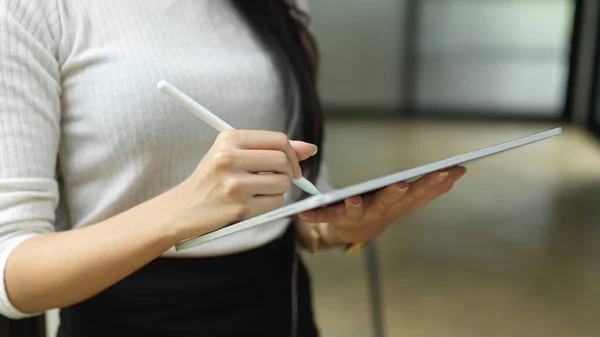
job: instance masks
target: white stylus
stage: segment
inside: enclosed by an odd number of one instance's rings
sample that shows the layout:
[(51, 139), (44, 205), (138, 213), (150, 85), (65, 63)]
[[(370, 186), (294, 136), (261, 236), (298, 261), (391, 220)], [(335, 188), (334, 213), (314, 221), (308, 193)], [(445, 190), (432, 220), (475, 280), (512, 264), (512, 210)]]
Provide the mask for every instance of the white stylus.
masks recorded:
[[(212, 127), (219, 132), (232, 129), (232, 127), (214, 114), (175, 87), (171, 84), (163, 80), (162, 80), (157, 83), (157, 88), (176, 102)], [(294, 184), (304, 191), (312, 195), (320, 194), (318, 190), (310, 181), (303, 177), (293, 180)]]

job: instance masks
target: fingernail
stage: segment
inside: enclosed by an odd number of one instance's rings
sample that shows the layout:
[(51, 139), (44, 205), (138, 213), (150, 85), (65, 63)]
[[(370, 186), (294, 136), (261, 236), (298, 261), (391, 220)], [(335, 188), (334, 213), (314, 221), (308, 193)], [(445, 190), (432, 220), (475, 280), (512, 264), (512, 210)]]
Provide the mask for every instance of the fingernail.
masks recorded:
[(312, 144), (311, 145), (312, 149), (311, 156), (312, 156), (316, 155), (318, 151), (318, 147), (316, 145)]
[(397, 187), (397, 189), (396, 189), (398, 193), (404, 193), (408, 190), (408, 186), (403, 186), (405, 187)]
[(437, 182), (442, 182), (448, 177), (449, 173), (450, 172), (442, 172), (438, 175), (437, 180)]
[(356, 207), (360, 206), (362, 202), (362, 198), (357, 198), (358, 200), (351, 201), (351, 205), (355, 207)]
[(305, 213), (302, 213), (298, 214), (298, 217), (304, 220), (305, 219), (307, 218), (307, 214)]

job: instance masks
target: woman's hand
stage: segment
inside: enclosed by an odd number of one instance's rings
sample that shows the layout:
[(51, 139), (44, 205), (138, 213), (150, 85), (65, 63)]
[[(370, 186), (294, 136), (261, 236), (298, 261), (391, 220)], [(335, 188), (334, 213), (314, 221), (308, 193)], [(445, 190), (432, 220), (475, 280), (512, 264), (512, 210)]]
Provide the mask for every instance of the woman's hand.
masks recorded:
[(374, 194), (362, 197), (358, 196), (347, 198), (343, 203), (301, 213), (299, 217), (307, 223), (322, 223), (321, 232), (324, 241), (331, 246), (361, 242), (367, 242), (378, 236), (395, 220), (407, 214), (423, 207), (436, 198), (450, 190), (453, 185), (467, 170), (463, 167), (455, 167), (444, 171), (433, 173), (423, 177), (410, 184), (404, 182), (392, 185), (378, 191)]
[[(199, 164), (197, 168), (189, 178), (170, 192), (176, 203), (175, 219), (182, 227), (182, 239), (187, 238), (211, 231), (232, 223), (281, 207), (284, 202), (284, 194), (290, 189), (293, 179), (301, 177), (302, 173), (299, 162), (308, 158), (316, 153), (316, 146), (301, 141), (290, 141), (285, 134), (277, 132), (252, 130), (230, 130), (220, 133), (214, 144)], [(272, 172), (266, 175), (257, 173)]]

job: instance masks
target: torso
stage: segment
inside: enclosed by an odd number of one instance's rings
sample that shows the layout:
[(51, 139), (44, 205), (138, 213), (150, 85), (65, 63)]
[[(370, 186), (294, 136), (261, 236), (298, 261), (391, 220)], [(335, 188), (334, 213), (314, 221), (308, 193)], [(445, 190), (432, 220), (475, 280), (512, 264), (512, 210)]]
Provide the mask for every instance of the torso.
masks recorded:
[[(61, 177), (62, 208), (69, 215), (62, 225), (72, 228), (90, 225), (124, 211), (176, 185), (190, 175), (213, 143), (217, 133), (197, 118), (174, 103), (155, 88), (160, 79), (169, 81), (237, 128), (270, 130), (290, 132), (290, 112), (286, 111), (282, 86), (273, 62), (247, 26), (227, 1), (199, 0), (107, 0), (103, 1), (59, 0), (62, 27), (58, 58), (61, 65), (62, 97), (62, 116), (58, 171)], [(288, 221), (284, 220), (238, 233), (182, 252), (169, 251), (164, 256), (200, 256), (226, 254), (249, 249), (263, 244), (283, 233)], [(296, 197), (288, 194), (287, 203)]]

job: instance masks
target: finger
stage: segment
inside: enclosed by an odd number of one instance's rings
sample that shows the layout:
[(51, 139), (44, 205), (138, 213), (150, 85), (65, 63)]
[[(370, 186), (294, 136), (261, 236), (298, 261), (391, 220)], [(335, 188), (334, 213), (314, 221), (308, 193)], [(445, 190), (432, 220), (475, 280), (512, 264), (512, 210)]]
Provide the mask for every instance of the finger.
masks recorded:
[(345, 218), (346, 214), (346, 210), (345, 205), (340, 203), (333, 205), (312, 210), (300, 213), (299, 217), (303, 220), (310, 223), (333, 222), (337, 220)]
[(315, 155), (318, 151), (318, 149), (316, 145), (301, 141), (299, 141), (291, 140), (290, 143), (292, 147), (295, 151), (300, 161), (306, 160), (307, 159)]
[(266, 195), (278, 195), (286, 193), (291, 186), (292, 182), (288, 175), (275, 173), (271, 173), (269, 174), (252, 174), (238, 175), (225, 181), (222, 187), (224, 195), (247, 195), (251, 196)]
[(419, 209), (425, 206), (437, 198), (444, 194), (449, 192), (452, 188), (456, 181), (462, 177), (466, 172), (466, 168), (462, 168), (459, 170), (453, 170), (445, 181), (437, 187), (431, 190), (423, 197), (415, 202), (414, 207), (415, 209)]
[[(439, 174), (434, 173), (419, 179), (411, 184), (409, 188), (399, 200), (393, 202), (385, 196), (387, 202), (384, 202), (384, 205), (391, 205), (395, 208), (404, 208), (406, 204), (413, 203), (426, 196), (428, 192), (432, 190), (431, 186), (435, 187), (439, 183), (434, 180)], [(346, 208), (345, 204), (338, 203), (333, 205), (301, 213), (299, 217), (304, 220), (311, 223), (326, 222), (333, 222), (343, 217), (346, 212)], [(389, 186), (376, 192), (372, 197), (368, 196), (362, 196), (363, 202), (367, 207), (367, 213), (377, 211), (381, 212), (386, 206), (373, 206), (379, 204), (376, 198), (383, 198), (382, 196), (388, 188), (392, 189), (395, 186), (402, 188), (406, 182)], [(465, 169), (461, 167), (457, 167), (448, 170), (448, 175), (443, 179), (439, 179), (443, 181), (447, 179), (450, 183), (454, 181), (464, 174)], [(413, 193), (415, 188), (421, 189), (421, 193)], [(374, 211), (371, 207), (375, 207)]]
[(281, 151), (269, 150), (241, 150), (237, 156), (236, 154), (236, 161), (235, 165), (246, 172), (257, 173), (270, 172), (288, 175), (292, 180), (294, 176), (293, 167), (285, 154)]
[[(406, 209), (406, 207), (410, 207), (411, 210), (417, 210), (423, 207), (442, 194), (446, 192), (451, 188), (455, 181), (461, 177), (467, 170), (461, 167), (453, 168), (448, 171), (448, 177), (443, 182), (435, 184), (432, 186), (425, 186), (424, 194), (411, 193), (418, 188), (422, 188), (422, 186), (417, 186), (417, 182), (411, 184), (410, 191), (398, 204), (393, 207), (396, 210)], [(425, 185), (429, 182), (426, 181), (422, 183)]]
[(352, 222), (359, 222), (364, 216), (364, 204), (361, 196), (355, 196), (345, 199), (344, 203), (345, 205), (346, 217)]
[(412, 205), (411, 210), (414, 211), (418, 210), (424, 207), (430, 203), (434, 200), (447, 192), (452, 188), (453, 184), (452, 182), (451, 184), (447, 184), (442, 188), (438, 188), (431, 191), (427, 194), (421, 198), (415, 201)]
[(299, 163), (298, 156), (292, 147), (288, 138), (284, 133), (271, 131), (255, 130), (227, 130), (220, 133), (219, 136), (220, 141), (229, 142), (243, 149), (260, 150), (278, 150), (284, 152), (288, 158), (294, 170), (294, 178), (298, 178), (302, 176), (302, 172)]
[(253, 197), (248, 205), (248, 209), (245, 215), (245, 219), (247, 219), (279, 208), (283, 206), (284, 202), (284, 196), (281, 194), (277, 195), (265, 195), (257, 196)]
[(439, 186), (452, 174), (453, 178), (458, 172), (462, 172), (462, 169), (459, 167), (454, 167), (441, 171), (432, 173), (425, 176), (419, 179), (411, 184), (410, 191), (407, 195), (411, 201), (415, 201), (420, 199), (426, 195), (430, 190)]
[(368, 213), (377, 214), (385, 214), (389, 208), (396, 204), (400, 202), (405, 195), (409, 189), (409, 184), (405, 182), (395, 184), (391, 185), (376, 192), (368, 208)]
[(249, 192), (254, 196), (263, 195), (272, 195), (285, 194), (291, 187), (292, 181), (288, 175), (282, 174), (273, 173), (271, 174), (263, 174), (251, 175), (249, 178), (251, 185)]

